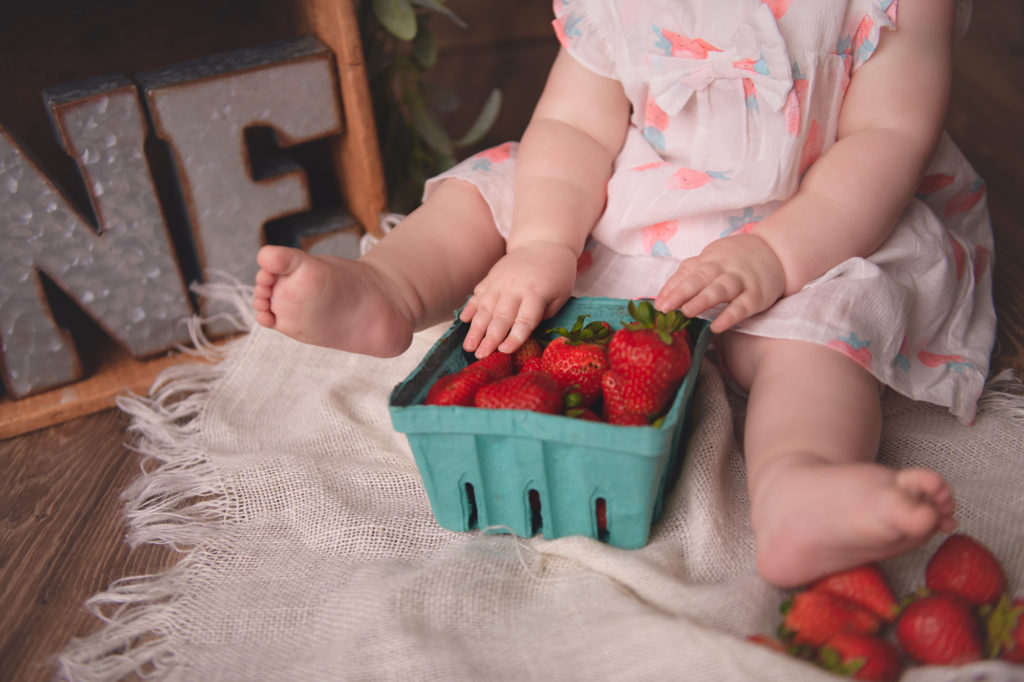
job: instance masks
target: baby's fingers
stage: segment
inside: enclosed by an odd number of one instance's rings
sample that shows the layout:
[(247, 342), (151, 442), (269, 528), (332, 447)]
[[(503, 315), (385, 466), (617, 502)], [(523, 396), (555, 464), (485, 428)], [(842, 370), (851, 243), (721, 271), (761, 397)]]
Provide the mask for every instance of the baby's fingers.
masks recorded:
[(467, 351), (475, 353), (489, 328), (493, 314), (494, 296), (487, 294), (474, 294), (465, 305), (459, 319), (470, 324), (463, 342), (463, 348)]
[[(511, 297), (506, 295), (499, 298), (489, 317), (486, 329), (475, 350), (475, 355), (481, 358), (488, 355), (497, 349), (498, 345), (506, 339), (516, 319), (522, 300), (518, 297)], [(484, 311), (482, 306), (476, 317)]]
[(712, 278), (712, 274), (703, 269), (698, 268), (699, 263), (694, 259), (689, 259), (682, 262), (677, 270), (664, 284), (655, 299), (654, 304), (657, 309), (664, 311), (675, 310), (702, 290)]
[(714, 278), (681, 306), (680, 310), (688, 317), (695, 317), (720, 304), (731, 301), (741, 294), (743, 290), (743, 284), (735, 275), (724, 273)]
[(499, 352), (511, 353), (516, 351), (529, 337), (540, 322), (545, 311), (543, 304), (537, 299), (526, 298), (522, 301), (517, 311), (513, 322), (504, 341), (501, 341), (497, 348)]
[(735, 297), (725, 308), (711, 323), (709, 328), (714, 333), (720, 333), (726, 331), (756, 312), (753, 307), (753, 297), (746, 294)]

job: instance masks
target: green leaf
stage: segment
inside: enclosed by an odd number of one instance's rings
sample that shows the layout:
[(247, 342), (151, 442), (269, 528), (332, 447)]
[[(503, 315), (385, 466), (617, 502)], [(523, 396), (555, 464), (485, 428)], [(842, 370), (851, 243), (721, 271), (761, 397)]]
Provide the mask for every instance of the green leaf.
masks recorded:
[(393, 35), (403, 41), (410, 41), (417, 35), (417, 25), (416, 16), (410, 0), (373, 0), (372, 7), (377, 19), (384, 28)]
[(453, 12), (445, 6), (444, 0), (412, 0), (413, 4), (433, 10), (444, 15), (461, 28), (469, 28), (467, 24)]
[(416, 98), (410, 105), (411, 122), (414, 129), (423, 141), (433, 150), (443, 156), (453, 156), (452, 142), (435, 117), (424, 105), (422, 99)]
[(474, 144), (484, 137), (494, 124), (500, 110), (502, 101), (502, 92), (495, 88), (489, 95), (476, 119), (467, 132), (458, 140), (454, 144), (460, 148)]
[(988, 613), (982, 612), (982, 616), (986, 632), (986, 639), (989, 648), (988, 653), (989, 658), (997, 658), (1004, 647), (1012, 648), (1015, 644), (1014, 634), (1024, 615), (1024, 607), (1015, 606), (1008, 594), (1004, 593), (994, 608), (989, 608)]
[(412, 42), (413, 50), (413, 56), (416, 62), (424, 69), (430, 69), (436, 64), (438, 53), (438, 48), (436, 40), (432, 32), (425, 26), (421, 26)]

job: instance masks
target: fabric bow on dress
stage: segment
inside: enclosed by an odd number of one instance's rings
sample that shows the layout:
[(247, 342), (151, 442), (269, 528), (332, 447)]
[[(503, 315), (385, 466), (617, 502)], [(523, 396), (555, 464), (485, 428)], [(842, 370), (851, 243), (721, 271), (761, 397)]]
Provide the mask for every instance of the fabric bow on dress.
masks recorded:
[(678, 113), (698, 90), (704, 89), (719, 79), (746, 79), (753, 83), (758, 98), (777, 111), (781, 109), (793, 84), (791, 67), (785, 45), (774, 18), (765, 5), (749, 13), (725, 47), (720, 47), (698, 37), (689, 37), (658, 28), (657, 48), (665, 50), (666, 54), (648, 54), (648, 91), (660, 109), (670, 116)]

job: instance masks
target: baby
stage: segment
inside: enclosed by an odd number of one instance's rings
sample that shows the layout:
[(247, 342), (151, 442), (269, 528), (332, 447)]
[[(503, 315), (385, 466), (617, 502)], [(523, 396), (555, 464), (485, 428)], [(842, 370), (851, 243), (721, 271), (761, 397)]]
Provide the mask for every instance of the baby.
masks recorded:
[(478, 154), (428, 183), (423, 203), (359, 261), (317, 256), (269, 245), (259, 252), (254, 304), (258, 322), (304, 342), (387, 358), (404, 352), (415, 330), (440, 322), (465, 302), (466, 348), (478, 357), (515, 350), (573, 294), (654, 298), (656, 308), (709, 318), (731, 377), (749, 395), (744, 443), (758, 571), (778, 587), (799, 586), (825, 574), (902, 553), (955, 526), (952, 488), (938, 472), (923, 467), (896, 471), (876, 463), (881, 430), (881, 387), (946, 406), (963, 421), (970, 421), (985, 380), (995, 327), (989, 266), (992, 239), (980, 181), (941, 131), (949, 92), (956, 14), (952, 0), (886, 0), (556, 0), (554, 28), (562, 46), (522, 140)]

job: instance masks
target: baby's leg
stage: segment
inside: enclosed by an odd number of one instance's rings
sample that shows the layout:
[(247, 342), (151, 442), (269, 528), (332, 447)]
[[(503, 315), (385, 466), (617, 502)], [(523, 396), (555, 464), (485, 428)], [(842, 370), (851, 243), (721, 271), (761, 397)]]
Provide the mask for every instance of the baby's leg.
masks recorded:
[(256, 256), (261, 269), (257, 274), (253, 305), (259, 323), (306, 343), (383, 357), (398, 355), (409, 346), (413, 332), (449, 318), (504, 251), (504, 240), (496, 230), (488, 207), (476, 188), (462, 180), (447, 180), (438, 186), (427, 201), (408, 216), (360, 260), (311, 255), (290, 247), (264, 246)]
[(765, 579), (781, 587), (795, 587), (832, 572), (893, 556), (925, 543), (936, 531), (953, 529), (953, 495), (948, 483), (936, 472), (925, 469), (892, 470), (875, 463), (881, 430), (881, 411), (878, 384), (872, 375), (847, 357), (826, 347), (806, 342), (769, 339), (734, 333), (725, 336), (725, 351), (730, 368), (739, 383), (750, 391), (744, 441), (759, 571)]

